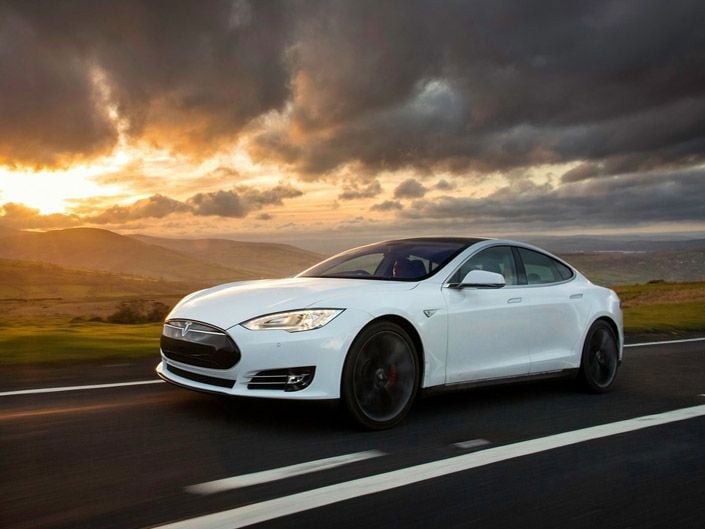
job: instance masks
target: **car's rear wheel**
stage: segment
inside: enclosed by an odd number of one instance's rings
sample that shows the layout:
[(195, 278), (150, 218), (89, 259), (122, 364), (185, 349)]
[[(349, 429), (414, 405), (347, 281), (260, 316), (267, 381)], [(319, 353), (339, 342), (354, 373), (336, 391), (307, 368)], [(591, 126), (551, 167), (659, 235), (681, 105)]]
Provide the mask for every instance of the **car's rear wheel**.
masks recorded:
[(402, 421), (411, 407), (417, 394), (419, 377), (419, 364), (416, 349), (413, 342), (403, 328), (391, 322), (378, 322), (366, 327), (357, 337), (352, 345), (345, 363), (342, 384), (342, 397), (347, 408), (354, 420), (363, 427), (371, 429), (383, 429), (393, 427)]
[(596, 321), (588, 332), (584, 343), (578, 379), (583, 388), (593, 393), (603, 393), (610, 390), (616, 377), (619, 364), (619, 356), (617, 340), (612, 329), (606, 321)]

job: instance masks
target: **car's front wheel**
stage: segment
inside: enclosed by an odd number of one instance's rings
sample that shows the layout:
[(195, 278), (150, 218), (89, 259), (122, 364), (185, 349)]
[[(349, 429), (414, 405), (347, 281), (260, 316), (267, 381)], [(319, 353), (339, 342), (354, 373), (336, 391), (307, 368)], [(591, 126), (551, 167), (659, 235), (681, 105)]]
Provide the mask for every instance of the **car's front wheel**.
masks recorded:
[(402, 421), (411, 407), (417, 394), (419, 377), (419, 363), (416, 349), (413, 342), (403, 328), (391, 322), (377, 322), (363, 329), (353, 343), (344, 366), (341, 392), (346, 407), (357, 423), (366, 428), (373, 429), (381, 429), (393, 427)]
[(603, 393), (609, 391), (615, 380), (619, 364), (619, 356), (617, 340), (610, 325), (604, 321), (597, 321), (591, 327), (588, 332), (584, 343), (578, 379), (583, 388), (593, 393)]

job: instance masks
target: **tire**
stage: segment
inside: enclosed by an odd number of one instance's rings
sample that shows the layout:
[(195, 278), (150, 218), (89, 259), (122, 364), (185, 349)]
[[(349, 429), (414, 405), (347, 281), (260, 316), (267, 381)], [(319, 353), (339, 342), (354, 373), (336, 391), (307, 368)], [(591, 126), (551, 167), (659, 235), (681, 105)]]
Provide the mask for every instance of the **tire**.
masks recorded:
[(418, 354), (413, 342), (405, 331), (399, 326), (391, 322), (374, 323), (362, 330), (353, 343), (348, 354), (343, 371), (341, 394), (346, 408), (357, 424), (367, 429), (379, 430), (394, 427), (403, 420), (412, 406), (418, 391), (419, 381), (419, 365)]
[(610, 325), (604, 321), (597, 321), (591, 327), (587, 334), (583, 348), (578, 380), (582, 388), (592, 393), (604, 393), (609, 391), (614, 383), (619, 365), (619, 356), (617, 340)]

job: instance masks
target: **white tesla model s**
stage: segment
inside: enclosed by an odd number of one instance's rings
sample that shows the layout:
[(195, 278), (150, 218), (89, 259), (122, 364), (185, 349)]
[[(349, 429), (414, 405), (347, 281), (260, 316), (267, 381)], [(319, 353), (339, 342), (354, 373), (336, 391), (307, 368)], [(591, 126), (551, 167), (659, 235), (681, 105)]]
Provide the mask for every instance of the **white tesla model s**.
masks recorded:
[(230, 395), (288, 399), (341, 399), (354, 419), (364, 427), (376, 429), (391, 427), (403, 420), (420, 391), (458, 388), (572, 374), (588, 392), (605, 392), (612, 386), (622, 359), (623, 335), (620, 301), (613, 291), (593, 284), (563, 260), (533, 246), (515, 241), (462, 238), (417, 238), (382, 242), (358, 248), (334, 256), (292, 278), (238, 282), (217, 286), (188, 295), (168, 314), (161, 339), (161, 361), (156, 371), (164, 380), (189, 389)]

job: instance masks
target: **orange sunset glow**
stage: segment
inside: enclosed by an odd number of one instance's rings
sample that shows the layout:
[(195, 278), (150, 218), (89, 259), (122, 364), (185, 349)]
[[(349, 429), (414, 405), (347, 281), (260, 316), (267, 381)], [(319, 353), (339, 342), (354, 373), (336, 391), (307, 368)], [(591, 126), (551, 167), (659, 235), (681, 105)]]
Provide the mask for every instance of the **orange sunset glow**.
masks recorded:
[[(362, 240), (401, 235), (458, 233), (475, 234), (702, 232), (705, 228), (702, 139), (705, 108), (702, 56), (669, 48), (648, 63), (625, 53), (566, 47), (559, 27), (547, 22), (541, 39), (515, 30), (519, 20), (507, 19), (500, 36), (466, 34), (464, 22), (476, 14), (459, 6), (453, 16), (413, 18), (413, 37), (394, 15), (381, 11), (371, 18), (364, 8), (295, 4), (282, 11), (258, 3), (216, 2), (202, 10), (184, 2), (161, 13), (157, 5), (95, 3), (73, 11), (64, 6), (12, 3), (4, 7), (0, 28), (8, 53), (3, 55), (0, 108), (0, 225), (9, 229), (44, 230), (84, 226), (168, 236), (259, 239)], [(592, 34), (607, 48), (618, 38), (621, 17), (613, 26), (593, 27), (571, 19), (575, 42)], [(681, 33), (682, 49), (690, 48), (687, 33)], [(574, 64), (590, 65), (585, 72), (575, 72)], [(610, 207), (617, 196), (622, 206)]]

